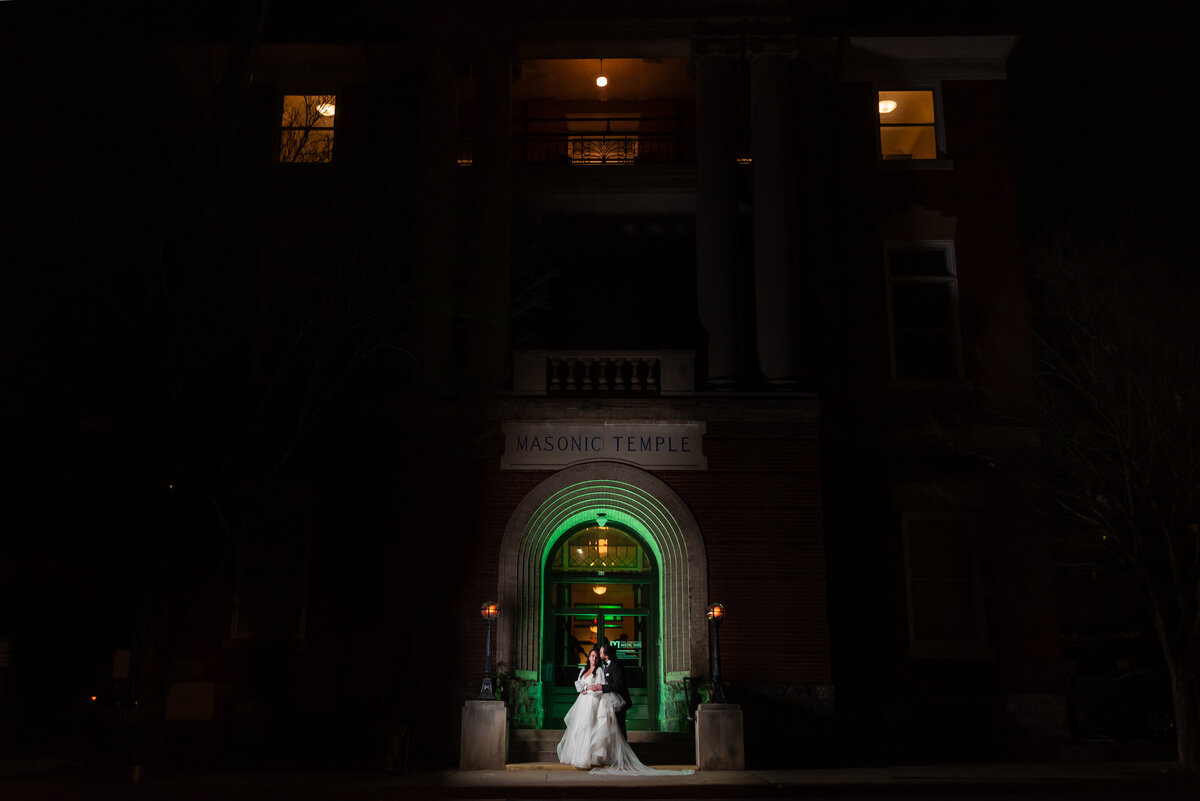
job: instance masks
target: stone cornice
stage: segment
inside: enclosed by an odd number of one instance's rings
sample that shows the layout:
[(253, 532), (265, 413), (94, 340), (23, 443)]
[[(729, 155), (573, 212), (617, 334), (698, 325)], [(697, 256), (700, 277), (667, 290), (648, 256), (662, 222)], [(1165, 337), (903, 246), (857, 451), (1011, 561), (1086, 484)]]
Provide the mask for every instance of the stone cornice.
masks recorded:
[(845, 41), (841, 79), (845, 81), (875, 81), (884, 80), (914, 83), (931, 83), (944, 80), (1003, 80), (1006, 76), (1006, 61), (1017, 39), (1016, 35), (994, 36), (922, 36), (900, 37), (852, 37)]
[(599, 421), (606, 420), (649, 421), (680, 419), (728, 422), (780, 423), (787, 422), (816, 422), (820, 413), (820, 402), (814, 393), (763, 394), (721, 393), (708, 396), (636, 399), (511, 397), (497, 399), (485, 413), (491, 419), (522, 419)]

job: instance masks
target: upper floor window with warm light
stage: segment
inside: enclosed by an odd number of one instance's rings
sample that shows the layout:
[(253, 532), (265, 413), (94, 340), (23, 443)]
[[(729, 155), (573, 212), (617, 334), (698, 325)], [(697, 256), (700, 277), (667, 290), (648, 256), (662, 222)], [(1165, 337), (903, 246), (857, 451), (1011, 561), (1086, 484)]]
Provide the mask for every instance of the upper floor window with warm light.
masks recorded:
[(336, 95), (330, 94), (315, 95), (283, 95), (280, 148), (280, 162), (288, 164), (301, 163), (329, 163), (333, 161), (336, 105)]
[(908, 160), (937, 159), (939, 150), (938, 143), (934, 90), (908, 90), (904, 91), (878, 91), (880, 154), (883, 160)]

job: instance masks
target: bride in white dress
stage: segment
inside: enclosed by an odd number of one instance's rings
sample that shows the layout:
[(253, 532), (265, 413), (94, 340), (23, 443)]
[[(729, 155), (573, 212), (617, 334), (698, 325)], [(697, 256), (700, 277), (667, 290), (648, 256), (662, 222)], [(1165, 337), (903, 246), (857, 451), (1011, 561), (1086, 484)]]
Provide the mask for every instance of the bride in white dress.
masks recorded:
[(564, 718), (566, 729), (556, 748), (560, 762), (597, 773), (635, 773), (647, 775), (690, 775), (693, 770), (667, 771), (650, 768), (640, 762), (622, 735), (616, 717), (614, 702), (619, 696), (615, 693), (588, 691), (588, 686), (606, 683), (597, 650), (593, 649), (588, 655), (588, 663), (581, 668), (574, 687), (581, 693)]

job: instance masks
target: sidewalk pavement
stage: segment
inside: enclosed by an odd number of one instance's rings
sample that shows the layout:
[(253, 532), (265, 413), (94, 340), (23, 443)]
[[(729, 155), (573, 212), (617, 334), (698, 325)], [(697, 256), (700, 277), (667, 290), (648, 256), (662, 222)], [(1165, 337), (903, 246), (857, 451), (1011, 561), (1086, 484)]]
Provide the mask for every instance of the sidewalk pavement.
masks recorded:
[(602, 796), (621, 798), (790, 798), (930, 796), (968, 798), (1015, 794), (1048, 798), (1104, 795), (1117, 798), (1200, 798), (1200, 783), (1174, 773), (1173, 762), (1047, 762), (785, 770), (715, 771), (664, 777), (594, 775), (563, 766), (509, 765), (507, 770), (418, 772), (395, 776), (368, 770), (315, 770), (306, 768), (198, 773), (146, 773), (134, 781), (127, 772), (88, 776), (76, 771), (33, 776), (0, 771), (0, 798), (4, 801), (85, 801), (171, 799), (181, 801), (353, 801), (568, 798), (595, 799)]

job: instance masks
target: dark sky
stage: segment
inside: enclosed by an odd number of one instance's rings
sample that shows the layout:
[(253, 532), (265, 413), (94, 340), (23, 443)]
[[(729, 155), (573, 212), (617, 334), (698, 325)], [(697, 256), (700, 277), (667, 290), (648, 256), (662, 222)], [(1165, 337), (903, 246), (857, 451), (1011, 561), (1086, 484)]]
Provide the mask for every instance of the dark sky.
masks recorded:
[(1139, 237), (1162, 239), (1176, 238), (1196, 211), (1195, 193), (1189, 185), (1197, 174), (1197, 149), (1192, 96), (1198, 75), (1192, 40), (1195, 28), (1167, 18), (1132, 17), (1063, 30), (1052, 28), (1025, 33), (1010, 62), (1010, 94), (1019, 185), (1026, 220), (1035, 227), (1077, 226), (1081, 233), (1112, 231), (1114, 227), (1133, 226)]

